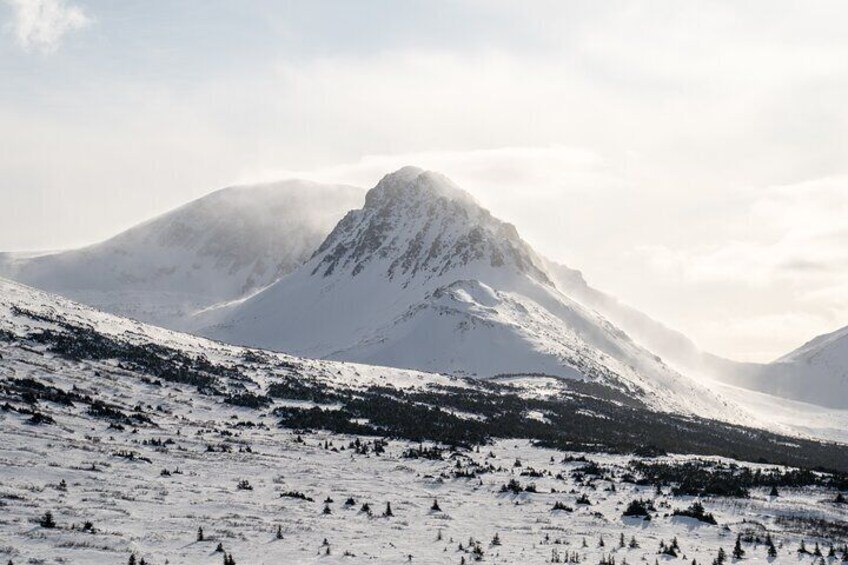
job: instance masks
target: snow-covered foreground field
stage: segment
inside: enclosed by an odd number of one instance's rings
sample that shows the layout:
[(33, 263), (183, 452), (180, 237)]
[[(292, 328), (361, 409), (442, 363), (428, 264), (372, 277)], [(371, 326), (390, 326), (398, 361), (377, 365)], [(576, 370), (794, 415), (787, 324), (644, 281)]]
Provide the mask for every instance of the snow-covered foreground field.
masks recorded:
[[(218, 544), (239, 563), (458, 563), (475, 559), (471, 552), (478, 540), (486, 563), (544, 563), (577, 553), (580, 562), (595, 563), (612, 554), (617, 562), (670, 561), (709, 563), (722, 547), (730, 556), (737, 534), (752, 531), (763, 538), (770, 531), (781, 563), (811, 562), (814, 557), (797, 554), (801, 538), (812, 551), (816, 540), (825, 548), (846, 539), (788, 532), (781, 516), (816, 517), (846, 526), (846, 508), (832, 503), (836, 492), (825, 489), (781, 489), (779, 498), (770, 497), (767, 489), (753, 491), (749, 499), (707, 498), (703, 504), (716, 518), (718, 526), (669, 515), (673, 509), (687, 508), (694, 499), (620, 481), (628, 458), (592, 454), (588, 458), (612, 470), (616, 480), (575, 479), (570, 472), (586, 463), (562, 461), (567, 453), (535, 448), (522, 441), (502, 441), (476, 452), (445, 454), (444, 460), (410, 459), (402, 455), (416, 444), (390, 441), (381, 455), (351, 447), (354, 437), (320, 433), (297, 436), (293, 431), (277, 429), (274, 420), (237, 407), (224, 411), (219, 405), (173, 397), (163, 401), (139, 391), (139, 398), (174, 413), (172, 418), (158, 419), (159, 427), (119, 432), (102, 423), (66, 414), (53, 426), (31, 426), (16, 415), (3, 414), (0, 459), (0, 556), (16, 563), (127, 563), (132, 553), (150, 563), (223, 563)], [(621, 516), (629, 502), (637, 497), (652, 500), (656, 510), (651, 521)], [(767, 561), (766, 546), (743, 543), (747, 562)], [(474, 469), (476, 463), (497, 469), (473, 478), (453, 478), (456, 469)], [(500, 492), (511, 479), (536, 486), (537, 493)], [(676, 536), (680, 547), (679, 558), (657, 554), (662, 541), (669, 545)], [(38, 522), (49, 510), (57, 527), (44, 529)], [(556, 501), (572, 508), (572, 512), (551, 510)], [(313, 500), (280, 496), (288, 492), (302, 493)], [(545, 475), (537, 478), (520, 475), (532, 469)], [(591, 505), (577, 505), (578, 497), (585, 494)], [(241, 480), (248, 480), (251, 490), (238, 487)], [(390, 503), (393, 517), (382, 516)], [(198, 529), (203, 528), (204, 541), (198, 541)], [(623, 534), (627, 547), (618, 547)], [(628, 547), (633, 537), (639, 547)], [(370, 515), (361, 508), (370, 504)]]

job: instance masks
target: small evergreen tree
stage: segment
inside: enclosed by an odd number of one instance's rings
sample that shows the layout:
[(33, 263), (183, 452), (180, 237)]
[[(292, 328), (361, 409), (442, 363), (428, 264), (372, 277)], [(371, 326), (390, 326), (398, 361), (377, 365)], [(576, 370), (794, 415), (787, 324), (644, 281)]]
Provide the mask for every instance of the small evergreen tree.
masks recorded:
[(281, 526), (282, 525), (278, 525), (276, 533), (276, 539), (280, 540), (283, 539), (283, 534)]
[(738, 534), (736, 540), (734, 548), (732, 554), (735, 559), (741, 559), (745, 556), (745, 552), (741, 545), (741, 534)]
[(386, 517), (392, 517), (393, 513), (391, 507), (390, 502), (387, 502), (386, 508), (383, 514), (385, 518)]
[(198, 527), (197, 534), (197, 541), (200, 542), (204, 541), (204, 533), (202, 527)]
[(495, 533), (495, 534), (491, 542), (493, 546), (497, 546), (501, 545), (501, 541), (498, 533)]
[(769, 558), (777, 558), (777, 550), (769, 533), (768, 532), (766, 539), (767, 550), (767, 554)]
[(770, 496), (773, 497), (778, 497), (780, 496), (778, 490), (776, 486), (772, 486), (769, 497)]
[(473, 546), (473, 548), (471, 552), (474, 557), (475, 561), (480, 561), (483, 559), (484, 553), (482, 548), (480, 544), (478, 543)]
[(40, 518), (39, 523), (41, 527), (51, 529), (56, 527), (56, 523), (53, 517), (52, 512), (48, 511)]
[(431, 511), (437, 512), (441, 512), (441, 509), (438, 503), (437, 499), (434, 499), (431, 507)]

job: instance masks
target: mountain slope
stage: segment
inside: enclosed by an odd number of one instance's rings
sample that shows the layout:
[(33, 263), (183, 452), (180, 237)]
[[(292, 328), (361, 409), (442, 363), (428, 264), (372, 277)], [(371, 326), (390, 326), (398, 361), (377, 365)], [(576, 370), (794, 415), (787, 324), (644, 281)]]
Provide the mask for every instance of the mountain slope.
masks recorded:
[(367, 195), (364, 207), (347, 214), (305, 265), (251, 298), (208, 313), (202, 333), (224, 341), (281, 350), (300, 355), (480, 376), (504, 373), (540, 373), (569, 378), (581, 378), (614, 385), (658, 408), (710, 414), (729, 412), (727, 405), (711, 392), (669, 368), (602, 317), (559, 292), (545, 268), (545, 262), (519, 236), (514, 227), (491, 216), (467, 194), (439, 174), (408, 167), (384, 177)]
[(347, 210), (361, 202), (362, 192), (355, 188), (294, 180), (271, 184), (225, 188), (130, 229), (104, 242), (80, 249), (33, 257), (17, 254), (0, 254), (0, 275), (65, 296), (108, 311), (173, 328), (186, 328), (193, 312), (223, 301), (233, 300), (265, 287), (306, 260)]
[(750, 364), (740, 365), (736, 371), (720, 377), (722, 382), (794, 400), (837, 409), (848, 410), (848, 326), (834, 332), (817, 337), (795, 350), (771, 363), (765, 364)]
[(696, 375), (718, 380), (729, 378), (751, 364), (734, 361), (703, 351), (692, 340), (682, 333), (669, 327), (631, 306), (589, 285), (580, 271), (552, 261), (546, 261), (546, 267), (559, 290), (585, 306), (596, 311), (626, 333), (639, 344), (661, 357), (663, 361), (682, 373)]
[(559, 289), (585, 306), (595, 310), (624, 331), (642, 346), (658, 355), (666, 362), (680, 372), (703, 377), (722, 383), (795, 401), (844, 410), (848, 408), (848, 327), (817, 337), (803, 346), (771, 363), (764, 364), (737, 362), (705, 352), (684, 335), (663, 325), (645, 314), (588, 285), (580, 272), (553, 262), (547, 262), (548, 271)]

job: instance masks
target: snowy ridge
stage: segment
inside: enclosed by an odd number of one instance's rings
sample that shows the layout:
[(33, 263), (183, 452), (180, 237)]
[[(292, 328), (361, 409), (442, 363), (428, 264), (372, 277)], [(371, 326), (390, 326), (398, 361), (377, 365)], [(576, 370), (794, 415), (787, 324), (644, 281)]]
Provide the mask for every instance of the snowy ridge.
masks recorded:
[(302, 264), (310, 255), (345, 211), (361, 202), (362, 192), (355, 188), (295, 180), (262, 185), (232, 187), (220, 190), (132, 228), (104, 242), (76, 250), (32, 256), (24, 254), (0, 254), (0, 275), (72, 298), (108, 311), (169, 327), (185, 329), (195, 311), (223, 301), (232, 300), (257, 291)]
[[(22, 310), (49, 318), (57, 318), (75, 326), (87, 328), (100, 334), (125, 340), (129, 343), (142, 346), (153, 343), (194, 355), (200, 355), (213, 361), (235, 363), (247, 354), (248, 349), (211, 341), (205, 338), (155, 326), (101, 311), (43, 291), (0, 278), (0, 328), (20, 338), (29, 331), (46, 328), (56, 328), (56, 324), (32, 319), (20, 314)], [(281, 353), (262, 351), (262, 355), (272, 364), (288, 367), (287, 372), (294, 370), (329, 387), (340, 385), (354, 387), (367, 387), (377, 383), (412, 389), (434, 385), (464, 386), (462, 381), (454, 377), (408, 370), (329, 361), (304, 359)], [(260, 385), (267, 384), (260, 373), (255, 376)]]
[[(763, 364), (732, 361), (703, 351), (685, 335), (667, 327), (643, 313), (588, 285), (580, 272), (553, 262), (548, 262), (547, 266), (558, 288), (588, 308), (595, 310), (623, 330), (642, 346), (658, 355), (667, 363), (678, 371), (720, 383), (771, 395), (792, 401), (848, 411), (848, 327), (818, 337), (771, 363)], [(718, 387), (724, 394), (730, 389)], [(808, 409), (811, 413), (815, 407), (808, 405)], [(836, 415), (841, 419), (848, 413)]]
[(728, 378), (722, 380), (734, 385), (763, 392), (781, 397), (835, 409), (848, 410), (848, 326), (832, 333), (819, 336), (795, 350), (773, 362), (763, 365), (751, 364), (743, 365)]

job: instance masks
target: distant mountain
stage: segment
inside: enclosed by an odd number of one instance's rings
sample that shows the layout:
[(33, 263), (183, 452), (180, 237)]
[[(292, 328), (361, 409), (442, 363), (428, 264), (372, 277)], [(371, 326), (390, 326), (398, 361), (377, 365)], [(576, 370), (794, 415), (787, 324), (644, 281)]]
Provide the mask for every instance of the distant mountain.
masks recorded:
[(735, 370), (715, 377), (722, 382), (788, 399), (844, 410), (848, 409), (848, 326), (834, 332), (816, 337), (804, 345), (771, 363), (763, 364), (739, 364)]
[(545, 262), (518, 234), (514, 227), (497, 219), (443, 175), (408, 167), (384, 177), (366, 196), (364, 208), (350, 211), (303, 266), (247, 300), (204, 313), (208, 323), (201, 333), (225, 341), (279, 350), (307, 356), (487, 377), (534, 373), (601, 382), (625, 390), (656, 408), (713, 414), (728, 409), (719, 397), (673, 370), (600, 315), (571, 299), (557, 288)]
[(225, 301), (236, 300), (267, 286), (305, 262), (345, 212), (362, 202), (364, 191), (352, 187), (294, 180), (268, 184), (225, 188), (132, 228), (104, 242), (80, 249), (36, 256), (11, 253), (0, 254), (0, 275), (68, 297), (103, 310), (172, 328), (184, 329), (191, 326), (191, 318), (197, 311)]

